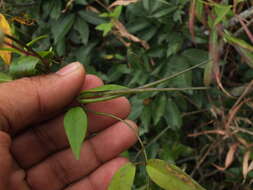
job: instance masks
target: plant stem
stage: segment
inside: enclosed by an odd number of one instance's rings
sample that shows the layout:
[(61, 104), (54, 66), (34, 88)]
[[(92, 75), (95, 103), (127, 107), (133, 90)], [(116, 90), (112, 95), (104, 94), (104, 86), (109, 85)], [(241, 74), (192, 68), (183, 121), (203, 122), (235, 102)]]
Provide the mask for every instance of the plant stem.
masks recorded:
[[(163, 136), (171, 127), (172, 126), (167, 126), (166, 128), (155, 137), (144, 147), (147, 148), (149, 147), (160, 138), (162, 137), (160, 136)], [(136, 155), (135, 157), (135, 161), (137, 159), (142, 151), (141, 149)]]
[(138, 88), (122, 90), (114, 90), (106, 92), (104, 92), (105, 97), (107, 95), (113, 96), (111, 95), (121, 95), (121, 96), (125, 95), (136, 94), (148, 92), (163, 92), (178, 91), (195, 90), (207, 90), (210, 88), (208, 87), (190, 87), (186, 88)]
[(33, 56), (33, 54), (31, 54), (31, 53), (20, 48), (10, 43), (5, 41), (6, 42), (2, 42), (7, 46), (9, 46), (9, 47), (14, 49), (18, 51), (27, 56)]
[(147, 163), (148, 159), (145, 147), (139, 135), (138, 136), (138, 132), (128, 123), (124, 120), (112, 114), (108, 113), (98, 112), (85, 108), (86, 111), (91, 112), (95, 114), (103, 116), (110, 117), (117, 120), (122, 122), (128, 126), (135, 134), (141, 146), (141, 149), (143, 153), (145, 160), (145, 164)]
[[(19, 40), (7, 34), (4, 34), (5, 37), (8, 38), (29, 51), (29, 55), (32, 56), (36, 57), (41, 60), (41, 61), (45, 66), (47, 71), (48, 69), (49, 71), (49, 63), (46, 61), (48, 60), (46, 60), (35, 51), (30, 47), (25, 44)], [(13, 48), (18, 50), (19, 52), (21, 48), (17, 48), (15, 45)], [(25, 51), (20, 51), (23, 52)]]
[(172, 75), (156, 81), (139, 87), (140, 88), (147, 88), (155, 86), (165, 82), (180, 75), (185, 73), (186, 72), (190, 71), (203, 65), (208, 63), (211, 60), (207, 60), (205, 61), (204, 61), (201, 63), (191, 67), (182, 71)]
[[(116, 90), (101, 92), (94, 92), (98, 98), (88, 98), (82, 99), (82, 97), (79, 98), (79, 102), (83, 104), (93, 103), (105, 101), (117, 98), (123, 96), (134, 94), (136, 94), (148, 92), (168, 92), (177, 91), (196, 90), (207, 90), (210, 88), (208, 87), (191, 87), (187, 88), (138, 88), (122, 90)], [(94, 97), (93, 94), (92, 97)]]

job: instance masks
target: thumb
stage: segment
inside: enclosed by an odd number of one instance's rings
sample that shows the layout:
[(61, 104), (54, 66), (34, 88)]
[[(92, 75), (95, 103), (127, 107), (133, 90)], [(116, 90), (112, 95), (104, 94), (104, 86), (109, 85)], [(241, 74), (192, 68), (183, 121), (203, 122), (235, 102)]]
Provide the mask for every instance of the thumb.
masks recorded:
[(25, 128), (25, 126), (42, 121), (49, 118), (49, 116), (53, 114), (58, 112), (73, 101), (73, 100), (78, 94), (84, 82), (85, 76), (85, 72), (83, 66), (79, 63), (76, 62), (68, 65), (56, 73), (48, 75), (26, 78), (7, 83), (0, 84), (0, 124), (3, 129), (13, 134)]

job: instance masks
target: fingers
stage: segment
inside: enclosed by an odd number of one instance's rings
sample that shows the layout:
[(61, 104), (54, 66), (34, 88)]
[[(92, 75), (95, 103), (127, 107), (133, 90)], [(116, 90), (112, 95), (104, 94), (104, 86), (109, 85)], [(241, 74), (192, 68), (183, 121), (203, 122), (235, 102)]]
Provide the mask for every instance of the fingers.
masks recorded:
[[(102, 102), (86, 105), (87, 109), (92, 111), (106, 113), (114, 115), (120, 118), (125, 118), (129, 115), (131, 108), (129, 101), (125, 98), (123, 97), (112, 100), (103, 102)], [(117, 120), (107, 116), (103, 116), (88, 112), (89, 124), (89, 131), (92, 132), (96, 132), (102, 130), (107, 126), (117, 121)]]
[(0, 185), (0, 190), (4, 190), (8, 188), (6, 187), (9, 187), (9, 179), (11, 175), (12, 169), (12, 160), (11, 155), (9, 150), (11, 143), (11, 139), (9, 135), (1, 131), (0, 132), (0, 162), (1, 166), (0, 173), (0, 181), (1, 187)]
[(26, 78), (7, 83), (0, 84), (0, 123), (4, 128), (7, 132), (15, 133), (19, 131), (29, 124), (36, 123), (45, 119), (49, 116), (56, 112), (60, 110), (70, 103), (79, 92), (82, 86), (84, 81), (85, 75), (84, 69), (80, 63), (73, 63), (62, 69), (55, 74), (51, 74), (51, 75)]
[[(51, 154), (61, 150), (69, 146), (63, 125), (63, 114), (55, 119), (36, 127), (32, 128), (28, 131), (15, 138), (13, 142), (12, 148), (12, 152), (16, 159), (23, 168), (29, 168), (44, 159)], [(126, 98), (119, 98), (112, 100), (105, 103), (98, 103), (89, 105), (89, 109), (114, 114), (123, 119), (127, 117), (130, 111), (130, 104)], [(109, 126), (118, 121), (109, 117), (105, 117), (97, 116), (94, 114), (88, 113), (89, 127), (89, 132), (97, 132), (104, 129)], [(84, 83), (83, 89), (88, 89), (93, 88), (99, 86), (103, 84), (101, 80), (97, 77), (93, 75), (87, 75)]]
[(99, 168), (95, 171), (89, 176), (75, 183), (69, 187), (64, 190), (107, 190), (113, 176), (117, 171), (120, 168), (128, 162), (128, 160), (124, 158), (116, 158), (110, 161), (111, 162), (106, 163)]
[(79, 161), (76, 161), (72, 153), (69, 149), (58, 153), (53, 155), (43, 162), (27, 171), (28, 173), (27, 179), (32, 189), (41, 190), (48, 189), (55, 190), (59, 190), (91, 173), (94, 170), (107, 161), (112, 159), (135, 143), (137, 139), (136, 136), (136, 131), (137, 127), (132, 121), (127, 121), (132, 127), (131, 129), (125, 124), (121, 122), (116, 123), (111, 127), (106, 129), (102, 132), (96, 136), (91, 139), (86, 141), (81, 152), (81, 157)]
[[(112, 114), (123, 119), (127, 117), (129, 114), (131, 110), (131, 106), (129, 102), (126, 98), (122, 97), (123, 98), (118, 98), (113, 100), (95, 103), (86, 105), (86, 109), (94, 111), (96, 112), (100, 112)], [(88, 111), (89, 125), (89, 131), (92, 132), (97, 132), (104, 129), (106, 127), (113, 124), (114, 123), (118, 121), (114, 119), (109, 117), (99, 115), (89, 112)], [(94, 75), (87, 75), (84, 86), (83, 86), (82, 90), (85, 90), (101, 86), (104, 84), (102, 80)]]

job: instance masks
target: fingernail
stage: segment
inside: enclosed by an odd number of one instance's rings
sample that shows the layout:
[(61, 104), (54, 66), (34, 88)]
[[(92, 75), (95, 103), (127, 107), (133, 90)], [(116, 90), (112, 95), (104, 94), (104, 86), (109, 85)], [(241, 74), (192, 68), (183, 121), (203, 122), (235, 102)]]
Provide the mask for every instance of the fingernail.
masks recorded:
[(73, 62), (75, 63), (72, 63), (64, 67), (58, 71), (56, 73), (63, 76), (68, 75), (74, 72), (80, 68), (81, 66), (82, 65), (78, 62)]

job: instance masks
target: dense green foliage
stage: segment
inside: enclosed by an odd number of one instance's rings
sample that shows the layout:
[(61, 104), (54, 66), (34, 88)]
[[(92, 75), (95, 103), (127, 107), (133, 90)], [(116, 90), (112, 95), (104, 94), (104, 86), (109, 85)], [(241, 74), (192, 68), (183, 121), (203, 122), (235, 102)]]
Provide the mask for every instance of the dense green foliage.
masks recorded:
[[(234, 16), (252, 10), (252, 2), (244, 0), (237, 4), (227, 0), (221, 1), (209, 1), (191, 0), (141, 0), (123, 7), (108, 7), (115, 1), (109, 0), (77, 0), (73, 1), (51, 0), (38, 0), (34, 2), (26, 0), (5, 0), (1, 11), (12, 23), (15, 36), (26, 43), (40, 36), (47, 35), (32, 45), (35, 51), (44, 51), (53, 50), (54, 54), (50, 54), (54, 63), (50, 70), (55, 71), (60, 67), (73, 61), (79, 61), (85, 65), (87, 72), (98, 75), (107, 83), (114, 83), (130, 87), (136, 87), (172, 75), (204, 61), (209, 63), (198, 68), (185, 73), (158, 87), (178, 88), (189, 87), (210, 86), (209, 91), (200, 91), (188, 90), (183, 92), (159, 93), (147, 93), (130, 97), (133, 108), (130, 117), (140, 125), (140, 135), (146, 146), (149, 158), (159, 158), (178, 165), (208, 190), (243, 189), (251, 189), (253, 173), (242, 169), (253, 163), (252, 144), (253, 139), (252, 120), (252, 111), (253, 105), (250, 96), (252, 85), (251, 81), (253, 77), (253, 38), (249, 26), (252, 22), (246, 16), (245, 27)], [(146, 182), (144, 168), (138, 171), (135, 189), (142, 189)], [(131, 160), (138, 161), (144, 160), (139, 152), (139, 145), (128, 151), (127, 155)], [(154, 185), (153, 189), (160, 189)]]

